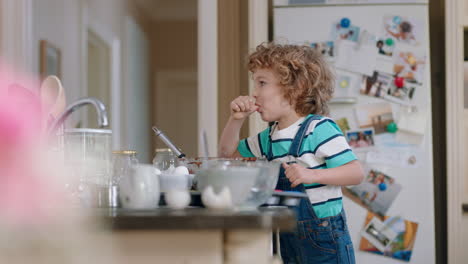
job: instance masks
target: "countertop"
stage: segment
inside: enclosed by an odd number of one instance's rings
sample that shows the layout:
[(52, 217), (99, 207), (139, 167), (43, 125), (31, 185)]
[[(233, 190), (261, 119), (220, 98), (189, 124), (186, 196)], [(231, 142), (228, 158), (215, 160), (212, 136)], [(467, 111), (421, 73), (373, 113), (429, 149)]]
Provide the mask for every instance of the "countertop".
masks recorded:
[(285, 207), (261, 207), (256, 210), (242, 210), (238, 211), (232, 210), (213, 210), (197, 207), (180, 210), (176, 210), (165, 207), (149, 210), (126, 209), (118, 208), (96, 209), (99, 216), (104, 218), (104, 222), (110, 225), (111, 230), (206, 230), (221, 229), (225, 230), (242, 229), (270, 229), (293, 230), (296, 225), (296, 217), (294, 211)]

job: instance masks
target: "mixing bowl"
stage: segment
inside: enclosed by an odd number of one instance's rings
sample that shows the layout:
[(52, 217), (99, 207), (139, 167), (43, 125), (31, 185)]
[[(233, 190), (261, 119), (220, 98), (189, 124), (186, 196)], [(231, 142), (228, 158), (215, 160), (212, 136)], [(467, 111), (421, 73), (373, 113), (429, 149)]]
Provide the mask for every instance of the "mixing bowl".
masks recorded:
[(196, 172), (198, 190), (202, 192), (207, 186), (212, 186), (215, 193), (220, 193), (223, 187), (228, 187), (230, 191), (233, 205), (240, 208), (254, 208), (266, 202), (273, 192), (277, 182), (280, 163), (271, 163), (264, 161), (246, 162), (242, 160), (230, 159), (212, 159), (204, 162)]

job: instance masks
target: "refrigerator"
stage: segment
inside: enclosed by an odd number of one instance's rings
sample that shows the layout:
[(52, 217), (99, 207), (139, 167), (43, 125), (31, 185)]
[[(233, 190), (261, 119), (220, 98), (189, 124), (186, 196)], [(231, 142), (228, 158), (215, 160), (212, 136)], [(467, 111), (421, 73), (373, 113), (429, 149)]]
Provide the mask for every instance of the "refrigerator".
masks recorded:
[(428, 1), (401, 1), (370, 0), (366, 1), (314, 0), (273, 0), (273, 39), (280, 43), (309, 45), (324, 55), (335, 72), (335, 93), (330, 103), (330, 117), (339, 125), (350, 145), (365, 168), (365, 179), (360, 185), (343, 187), (343, 203), (347, 214), (349, 231), (353, 241), (357, 263), (435, 263), (435, 240), (433, 178), (431, 100), (429, 42)]

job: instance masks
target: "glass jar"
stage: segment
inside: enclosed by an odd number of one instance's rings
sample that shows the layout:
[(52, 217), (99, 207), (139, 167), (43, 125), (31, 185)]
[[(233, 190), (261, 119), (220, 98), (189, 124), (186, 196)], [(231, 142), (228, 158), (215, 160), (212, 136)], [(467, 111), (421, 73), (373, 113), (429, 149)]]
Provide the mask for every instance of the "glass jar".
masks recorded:
[(172, 167), (172, 168), (176, 167), (177, 163), (177, 158), (170, 149), (166, 148), (159, 148), (155, 150), (155, 156), (153, 160), (153, 166), (161, 171), (164, 171)]
[(73, 129), (65, 129), (63, 137), (63, 149), (65, 165), (69, 171), (66, 181), (66, 188), (71, 192), (72, 196), (82, 197), (86, 200), (90, 196), (86, 194), (92, 188), (106, 187), (110, 182), (112, 175), (111, 155), (112, 135), (112, 130), (102, 129), (77, 128)]
[(113, 161), (113, 173), (111, 181), (111, 185), (119, 185), (120, 181), (125, 177), (129, 176), (131, 173), (131, 169), (139, 163), (137, 157), (136, 159), (137, 152), (133, 150), (121, 150), (112, 152), (113, 156), (112, 163)]

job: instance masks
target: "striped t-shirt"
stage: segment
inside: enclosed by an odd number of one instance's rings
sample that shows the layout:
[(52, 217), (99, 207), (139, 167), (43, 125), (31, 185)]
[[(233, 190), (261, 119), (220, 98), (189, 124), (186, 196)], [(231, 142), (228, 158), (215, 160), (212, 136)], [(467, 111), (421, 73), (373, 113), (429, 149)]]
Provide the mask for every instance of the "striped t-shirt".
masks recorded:
[[(273, 160), (283, 162), (295, 161), (301, 165), (311, 169), (317, 169), (334, 168), (340, 166), (357, 159), (349, 146), (340, 129), (334, 121), (325, 117), (315, 116), (318, 120), (311, 121), (304, 138), (300, 147), (299, 156), (296, 158), (289, 154), (289, 149), (296, 134), (305, 118), (300, 119), (289, 127), (279, 130), (276, 123), (258, 134), (249, 138), (241, 140), (238, 146), (239, 153), (244, 157), (266, 157), (271, 145), (272, 148)], [(320, 218), (334, 216), (340, 213), (342, 209), (342, 194), (340, 186), (318, 184), (318, 182), (313, 184), (304, 184), (307, 194), (316, 214)]]

